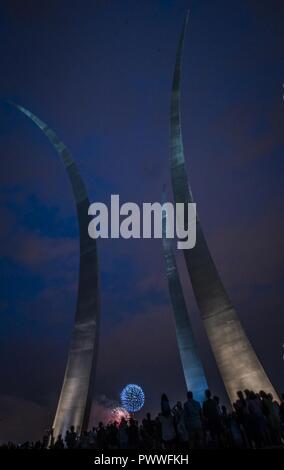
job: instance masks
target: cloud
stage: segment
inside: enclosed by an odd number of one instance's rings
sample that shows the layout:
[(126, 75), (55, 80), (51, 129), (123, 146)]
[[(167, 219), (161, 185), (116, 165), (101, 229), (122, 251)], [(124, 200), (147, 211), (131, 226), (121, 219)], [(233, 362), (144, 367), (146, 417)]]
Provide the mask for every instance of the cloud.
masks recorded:
[(97, 426), (99, 422), (107, 423), (113, 420), (113, 415), (112, 410), (119, 406), (119, 401), (108, 398), (106, 395), (101, 395), (93, 401), (91, 410), (89, 423), (89, 427)]
[[(222, 144), (223, 149), (229, 149), (230, 161), (230, 165), (243, 166), (247, 166), (251, 160), (270, 157), (274, 151), (283, 147), (283, 112), (281, 100), (281, 96), (279, 96), (279, 103), (271, 105), (267, 105), (263, 111), (263, 105), (256, 103), (248, 105), (245, 107), (240, 105), (236, 107), (227, 109), (222, 113), (213, 125), (214, 129), (214, 134)], [(216, 155), (217, 160), (225, 158), (228, 162), (228, 153), (223, 151)]]
[(42, 406), (32, 401), (12, 396), (0, 395), (0, 444), (10, 440), (17, 443), (25, 442), (28, 440), (34, 441), (42, 438), (45, 429), (47, 429), (50, 425), (51, 420), (50, 411), (47, 407)]
[(33, 269), (38, 268), (41, 264), (51, 263), (55, 261), (62, 260), (74, 255), (78, 249), (77, 241), (71, 238), (53, 238), (30, 232), (20, 231), (10, 241), (10, 245), (6, 251), (5, 249), (5, 255), (15, 261)]
[[(17, 219), (17, 212), (11, 209), (6, 205), (0, 206), (0, 216), (1, 230), (0, 257), (8, 259), (34, 271), (47, 276), (51, 274), (56, 278), (60, 271), (64, 276), (68, 276), (68, 270), (74, 271), (76, 267), (76, 254), (79, 258), (79, 239), (68, 236), (52, 236), (43, 234), (39, 230), (33, 229), (28, 229), (22, 221)], [(48, 271), (47, 267), (57, 264), (57, 270)]]
[(215, 230), (212, 239), (212, 245), (215, 249), (216, 259), (218, 259), (217, 266), (221, 266), (222, 276), (226, 281), (232, 291), (237, 293), (239, 299), (242, 292), (247, 297), (251, 296), (251, 290), (252, 286), (263, 286), (273, 285), (283, 274), (284, 259), (283, 240), (284, 227), (283, 220), (281, 213), (276, 210), (266, 210), (259, 215), (255, 215), (254, 219), (248, 218), (241, 224), (236, 224), (224, 225)]

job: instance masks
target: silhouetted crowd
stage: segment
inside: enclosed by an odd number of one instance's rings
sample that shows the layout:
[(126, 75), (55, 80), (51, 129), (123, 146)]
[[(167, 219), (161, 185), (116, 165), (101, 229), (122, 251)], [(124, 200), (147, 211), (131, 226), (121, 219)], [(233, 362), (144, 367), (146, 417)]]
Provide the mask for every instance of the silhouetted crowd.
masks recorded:
[(189, 449), (220, 448), (257, 448), (284, 447), (284, 393), (280, 405), (274, 400), (272, 396), (262, 391), (258, 393), (247, 390), (237, 393), (238, 399), (233, 405), (233, 412), (228, 412), (226, 406), (220, 404), (218, 396), (212, 396), (208, 389), (205, 393), (205, 399), (202, 405), (194, 399), (192, 392), (187, 392), (187, 399), (183, 406), (180, 401), (172, 408), (166, 394), (161, 395), (161, 411), (153, 420), (149, 412), (139, 425), (135, 419), (131, 418), (127, 421), (124, 417), (119, 423), (114, 421), (104, 425), (101, 421), (98, 426), (80, 436), (76, 432), (72, 426), (63, 438), (60, 434), (55, 440), (52, 431), (46, 433), (42, 441), (34, 443), (27, 442), (19, 446), (9, 443), (1, 448), (44, 449), (112, 449), (171, 450), (185, 451)]

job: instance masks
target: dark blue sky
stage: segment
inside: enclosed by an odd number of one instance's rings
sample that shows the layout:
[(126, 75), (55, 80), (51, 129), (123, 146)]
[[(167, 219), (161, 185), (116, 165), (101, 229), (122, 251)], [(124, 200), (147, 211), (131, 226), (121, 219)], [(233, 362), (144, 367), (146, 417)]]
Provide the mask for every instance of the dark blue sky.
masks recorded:
[[(69, 147), (86, 182), (91, 200), (108, 202), (111, 194), (119, 193), (123, 202), (159, 201), (164, 181), (169, 185), (169, 107), (172, 75), (178, 38), (187, 8), (192, 8), (184, 53), (182, 103), (185, 150), (191, 184), (212, 253), (240, 317), (255, 348), (276, 387), (284, 390), (283, 249), (283, 158), (284, 6), (281, 0), (196, 1), (184, 0), (145, 0), (138, 2), (124, 0), (38, 1), (2, 0), (0, 10), (0, 46), (1, 52), (0, 98), (13, 100), (30, 109), (52, 127)], [(43, 429), (51, 423), (62, 381), (75, 309), (78, 263), (78, 238), (74, 206), (69, 184), (60, 161), (45, 137), (21, 114), (2, 102), (0, 109), (0, 149), (1, 153), (0, 190), (1, 231), (0, 302), (0, 440), (40, 436)], [(160, 240), (102, 240), (98, 242), (100, 263), (102, 298), (102, 324), (93, 416), (95, 423), (104, 398), (116, 400), (122, 387), (129, 382), (138, 382), (145, 389), (147, 410), (157, 409), (161, 392), (167, 391), (172, 402), (184, 398), (185, 390), (177, 349), (167, 289)], [(183, 259), (178, 255), (185, 291), (213, 390), (222, 395), (223, 390), (209, 350), (184, 268)]]

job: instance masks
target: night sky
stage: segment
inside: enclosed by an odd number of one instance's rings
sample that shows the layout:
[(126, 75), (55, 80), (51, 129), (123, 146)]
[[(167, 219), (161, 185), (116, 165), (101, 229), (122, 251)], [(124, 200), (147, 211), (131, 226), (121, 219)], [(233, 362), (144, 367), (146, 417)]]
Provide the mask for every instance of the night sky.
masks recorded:
[[(53, 128), (69, 148), (86, 183), (91, 201), (110, 202), (110, 194), (119, 194), (122, 202), (159, 202), (164, 182), (170, 190), (169, 165), (169, 115), (171, 83), (178, 39), (187, 8), (191, 8), (190, 23), (185, 42), (182, 88), (183, 133), (189, 177), (204, 230), (215, 261), (247, 333), (274, 385), (280, 391), (284, 390), (283, 248), (284, 228), (283, 218), (284, 88), (284, 4), (282, 0), (198, 0), (80, 0), (0, 0), (0, 48), (1, 52), (0, 97), (0, 144), (1, 160), (0, 181), (1, 241), (0, 276), (0, 441), (41, 437), (44, 429), (51, 425), (62, 383), (75, 311), (79, 255), (77, 222), (71, 189), (61, 162), (47, 139), (27, 118), (3, 101), (10, 99), (30, 109)], [(184, 400), (186, 391), (177, 349), (160, 240), (121, 240), (98, 241), (101, 282), (101, 333), (94, 401), (91, 422), (97, 423), (107, 403), (117, 401), (121, 387), (130, 382), (141, 384), (146, 394), (145, 411), (158, 411), (161, 392), (167, 392), (172, 404), (178, 399)], [(223, 397), (224, 391), (212, 357), (192, 294), (181, 253), (177, 253), (185, 292), (212, 390)]]

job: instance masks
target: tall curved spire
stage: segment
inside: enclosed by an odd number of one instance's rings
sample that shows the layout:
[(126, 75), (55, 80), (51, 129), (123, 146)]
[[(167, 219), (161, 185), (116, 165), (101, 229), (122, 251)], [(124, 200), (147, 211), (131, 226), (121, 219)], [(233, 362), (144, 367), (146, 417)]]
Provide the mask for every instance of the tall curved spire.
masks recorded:
[(177, 341), (185, 380), (187, 389), (192, 391), (195, 399), (202, 403), (204, 399), (204, 392), (208, 387), (205, 373), (196, 343), (190, 319), (188, 313), (181, 283), (175, 257), (172, 246), (172, 240), (166, 237), (167, 217), (167, 210), (163, 207), (162, 216), (163, 247), (169, 291), (173, 310)]
[(76, 205), (80, 242), (80, 255), (79, 280), (75, 321), (62, 388), (53, 425), (55, 438), (60, 434), (64, 435), (72, 424), (79, 433), (85, 430), (88, 424), (92, 397), (92, 388), (95, 370), (99, 329), (99, 286), (98, 263), (96, 241), (90, 238), (88, 234), (88, 228), (89, 220), (88, 215), (89, 201), (86, 189), (77, 167), (64, 143), (58, 138), (54, 131), (30, 111), (16, 104), (10, 103), (35, 123), (49, 139), (62, 161), (70, 181)]
[[(235, 401), (237, 391), (242, 389), (263, 390), (271, 393), (276, 397), (277, 395), (250, 343), (239, 320), (223, 285), (211, 255), (199, 221), (197, 216), (196, 235), (196, 244), (193, 249), (183, 250), (186, 264), (195, 296), (216, 361), (231, 401)], [(185, 164), (182, 135), (180, 100), (180, 83), (182, 56), (184, 41), (189, 15), (187, 14), (178, 45), (172, 88), (170, 127), (170, 151), (171, 177), (175, 203), (190, 203), (194, 201), (188, 179)]]

